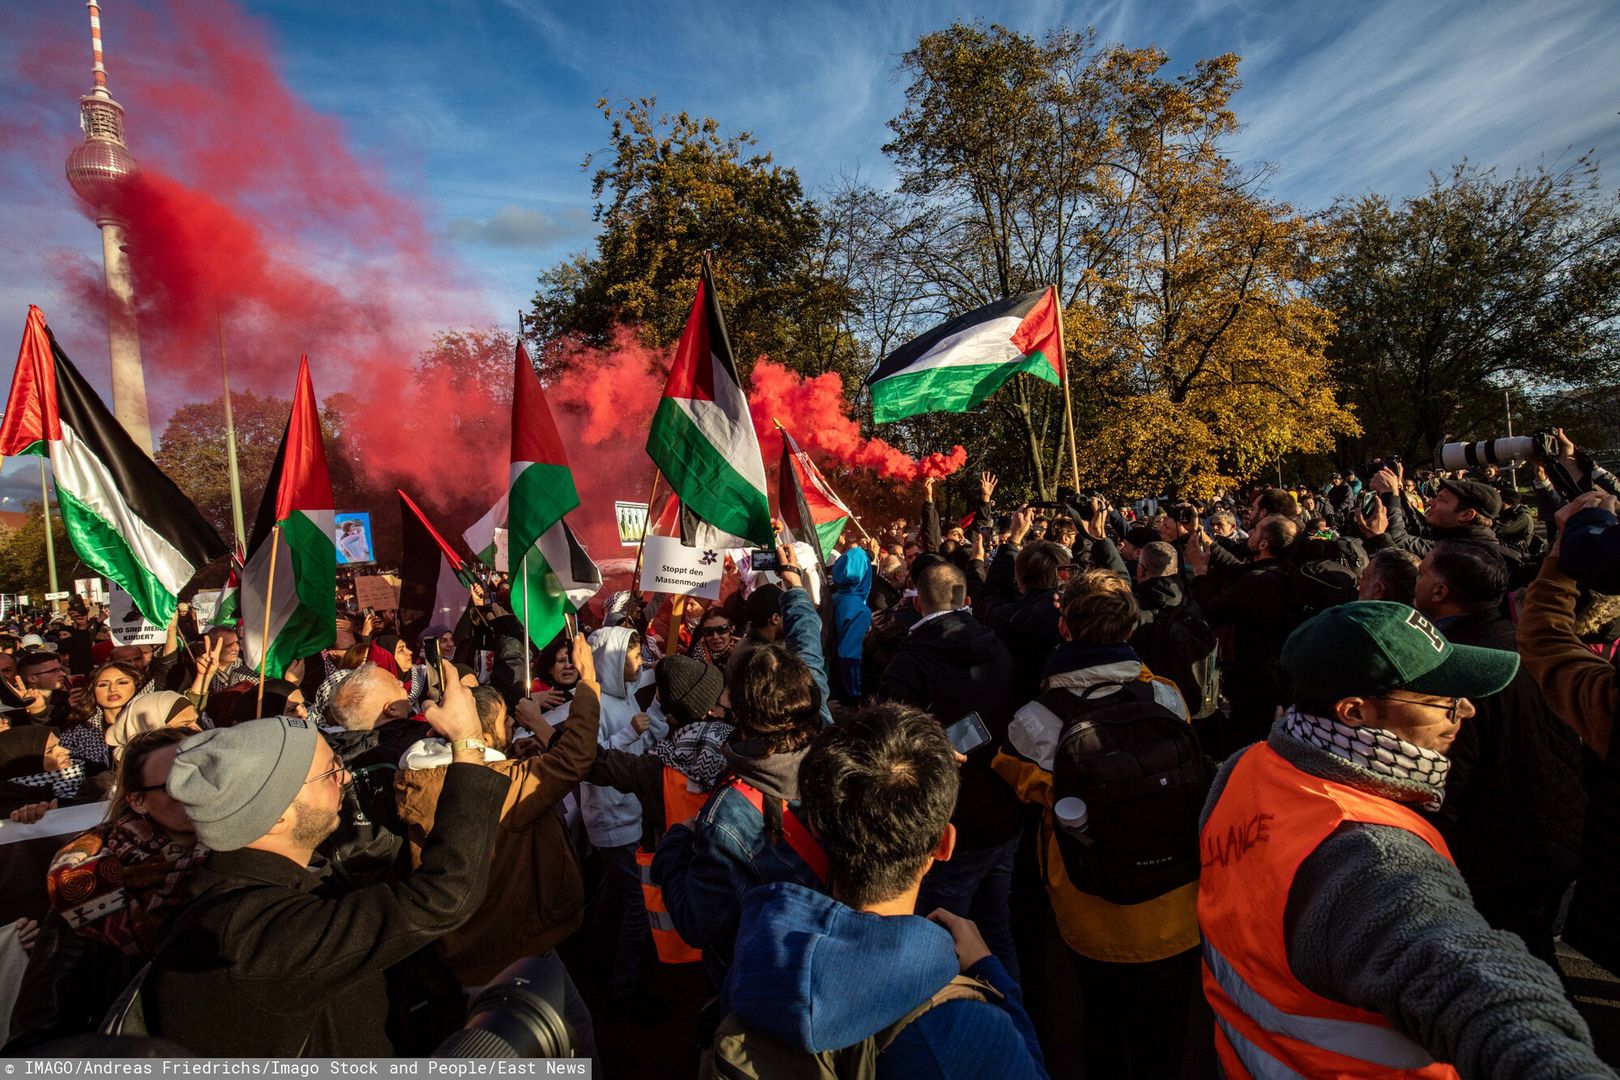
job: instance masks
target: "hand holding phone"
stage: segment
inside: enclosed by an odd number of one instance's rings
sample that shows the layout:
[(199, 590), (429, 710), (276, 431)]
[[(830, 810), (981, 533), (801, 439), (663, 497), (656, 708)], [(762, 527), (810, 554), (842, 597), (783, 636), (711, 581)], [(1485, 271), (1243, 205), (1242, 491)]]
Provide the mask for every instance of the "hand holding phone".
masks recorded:
[(424, 702), (430, 702), (436, 705), (442, 705), (444, 701), (444, 686), (439, 645), (439, 638), (427, 637), (422, 639), (423, 656), (426, 670)]
[(958, 753), (965, 755), (991, 741), (991, 736), (986, 725), (977, 712), (970, 712), (947, 728), (946, 733), (951, 743)]

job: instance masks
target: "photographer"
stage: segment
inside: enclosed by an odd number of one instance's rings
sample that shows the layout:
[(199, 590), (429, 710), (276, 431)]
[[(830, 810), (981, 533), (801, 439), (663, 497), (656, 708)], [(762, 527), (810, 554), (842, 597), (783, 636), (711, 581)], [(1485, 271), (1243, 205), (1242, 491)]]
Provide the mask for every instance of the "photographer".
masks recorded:
[(1517, 581), (1523, 561), (1523, 552), (1500, 542), (1493, 526), (1502, 512), (1501, 494), (1489, 485), (1477, 480), (1441, 478), (1438, 489), (1423, 516), (1408, 518), (1400, 494), (1405, 483), (1398, 462), (1394, 469), (1386, 467), (1375, 473), (1368, 482), (1370, 490), (1378, 496), (1365, 510), (1358, 506), (1351, 517), (1363, 535), (1369, 554), (1387, 547), (1399, 548), (1423, 557), (1440, 541), (1453, 540), (1480, 544), (1495, 550), (1508, 564), (1511, 581)]
[[(1620, 930), (1612, 915), (1620, 906), (1620, 839), (1614, 824), (1620, 814), (1620, 774), (1613, 752), (1613, 729), (1620, 702), (1620, 679), (1613, 664), (1587, 647), (1574, 630), (1582, 584), (1607, 590), (1615, 587), (1613, 546), (1620, 541), (1616, 498), (1603, 492), (1587, 492), (1563, 506), (1555, 517), (1560, 532), (1539, 573), (1526, 590), (1517, 639), (1521, 662), (1539, 687), (1550, 709), (1580, 736), (1592, 754), (1588, 757), (1588, 811), (1576, 887), (1565, 930), (1566, 939), (1609, 970), (1620, 970)], [(1600, 561), (1589, 558), (1600, 551), (1608, 557)]]

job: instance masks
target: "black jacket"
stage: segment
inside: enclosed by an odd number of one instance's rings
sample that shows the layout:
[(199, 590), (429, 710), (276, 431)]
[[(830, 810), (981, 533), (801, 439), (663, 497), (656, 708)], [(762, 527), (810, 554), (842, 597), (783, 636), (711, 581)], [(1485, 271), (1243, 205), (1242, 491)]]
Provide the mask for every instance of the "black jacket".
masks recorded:
[(1000, 844), (1016, 835), (1020, 826), (1019, 803), (1012, 790), (989, 766), (997, 750), (1004, 742), (1013, 711), (1008, 687), (1014, 660), (997, 636), (967, 611), (952, 611), (913, 627), (887, 665), (875, 696), (930, 711), (945, 727), (976, 711), (993, 737), (991, 743), (969, 753), (961, 771), (961, 789), (953, 820), (963, 850), (979, 850)]
[(426, 840), (419, 868), (402, 882), (366, 887), (335, 896), (321, 895), (316, 877), (283, 856), (248, 849), (215, 853), (193, 880), (193, 894), (245, 890), (213, 903), (186, 926), (149, 976), (142, 996), (149, 1030), (203, 1056), (246, 1057), (329, 1057), (391, 1056), (393, 1049), (384, 1032), (387, 1010), (384, 970), (469, 919), (484, 896), (500, 809), (509, 787), (506, 777), (476, 765), (451, 764), (437, 806), (435, 827)]
[(1228, 571), (1215, 571), (1195, 578), (1191, 592), (1208, 623), (1223, 635), (1224, 688), (1230, 702), (1234, 747), (1266, 738), (1278, 706), (1290, 701), (1279, 666), (1282, 644), (1300, 620), (1295, 602), (1291, 569), (1283, 559), (1268, 559)]
[[(1434, 817), (1483, 915), (1497, 928), (1523, 932), (1514, 919), (1516, 895), (1549, 890), (1556, 894), (1573, 879), (1578, 864), (1586, 802), (1580, 740), (1548, 708), (1532, 677), (1522, 668), (1503, 692), (1471, 700), (1477, 714), (1463, 723), (1448, 755), (1451, 761), (1443, 809)], [(1487, 614), (1462, 616), (1440, 627), (1452, 643), (1515, 651), (1515, 626), (1493, 611)]]
[(1477, 521), (1466, 526), (1448, 527), (1429, 526), (1421, 517), (1408, 518), (1400, 500), (1390, 493), (1380, 493), (1388, 518), (1388, 528), (1384, 534), (1367, 538), (1364, 545), (1369, 555), (1388, 546), (1408, 551), (1421, 558), (1427, 555), (1437, 543), (1444, 541), (1462, 541), (1479, 544), (1495, 551), (1507, 565), (1511, 584), (1515, 587), (1524, 584), (1527, 572), (1533, 577), (1534, 568), (1526, 566), (1525, 553), (1518, 548), (1503, 544), (1492, 527)]

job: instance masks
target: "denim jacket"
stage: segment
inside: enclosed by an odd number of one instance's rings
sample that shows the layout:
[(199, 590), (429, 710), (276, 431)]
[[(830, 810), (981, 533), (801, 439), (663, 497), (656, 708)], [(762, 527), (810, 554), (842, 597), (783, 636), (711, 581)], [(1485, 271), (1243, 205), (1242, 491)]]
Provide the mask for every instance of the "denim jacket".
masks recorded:
[[(661, 888), (670, 920), (683, 939), (703, 951), (706, 970), (717, 988), (731, 962), (744, 892), (761, 885), (782, 880), (819, 890), (825, 886), (785, 839), (773, 843), (766, 837), (765, 818), (744, 795), (727, 785), (717, 789), (691, 825), (671, 824), (658, 848), (652, 867), (652, 879)], [(796, 810), (798, 765), (804, 751), (756, 757), (746, 741), (723, 748), (733, 776)], [(821, 695), (823, 724), (830, 724), (825, 667), (820, 645), (820, 618), (803, 588), (783, 594), (784, 642), (809, 668)]]

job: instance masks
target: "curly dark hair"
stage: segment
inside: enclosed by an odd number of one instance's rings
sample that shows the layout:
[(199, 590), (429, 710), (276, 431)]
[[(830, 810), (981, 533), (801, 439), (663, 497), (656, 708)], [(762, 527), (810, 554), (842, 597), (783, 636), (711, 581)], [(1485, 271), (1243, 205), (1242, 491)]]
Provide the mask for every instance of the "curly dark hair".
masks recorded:
[(933, 716), (914, 707), (881, 703), (847, 714), (816, 738), (800, 764), (799, 783), (802, 811), (827, 855), (832, 889), (841, 902), (857, 907), (893, 899), (916, 885), (938, 846), (956, 805), (960, 783), (958, 763), (943, 728)]

